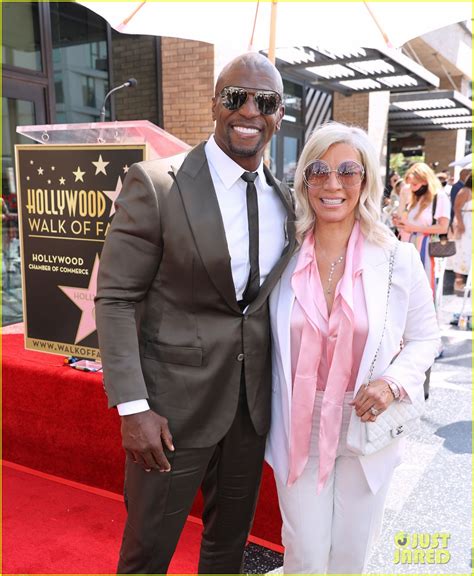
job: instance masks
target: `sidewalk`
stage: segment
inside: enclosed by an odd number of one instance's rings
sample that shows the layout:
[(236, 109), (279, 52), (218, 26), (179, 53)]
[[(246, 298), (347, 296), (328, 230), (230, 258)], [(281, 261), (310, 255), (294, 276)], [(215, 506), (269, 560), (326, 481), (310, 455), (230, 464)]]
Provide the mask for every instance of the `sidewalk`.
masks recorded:
[[(408, 440), (406, 453), (402, 464), (396, 469), (393, 482), (388, 496), (383, 530), (368, 567), (368, 574), (471, 574), (472, 518), (471, 486), (472, 420), (472, 388), (471, 379), (472, 333), (449, 325), (453, 313), (461, 311), (462, 298), (455, 296), (444, 296), (440, 319), (444, 350), (443, 356), (437, 360), (432, 370), (430, 396), (426, 404), (426, 412), (419, 432)], [(405, 558), (399, 558), (395, 538), (401, 531), (408, 540)], [(422, 550), (414, 538), (413, 534), (421, 534), (428, 547), (424, 551), (413, 554), (414, 547)], [(439, 553), (445, 542), (447, 553)], [(466, 302), (466, 309), (472, 309), (471, 301)], [(425, 554), (432, 544), (434, 552)]]

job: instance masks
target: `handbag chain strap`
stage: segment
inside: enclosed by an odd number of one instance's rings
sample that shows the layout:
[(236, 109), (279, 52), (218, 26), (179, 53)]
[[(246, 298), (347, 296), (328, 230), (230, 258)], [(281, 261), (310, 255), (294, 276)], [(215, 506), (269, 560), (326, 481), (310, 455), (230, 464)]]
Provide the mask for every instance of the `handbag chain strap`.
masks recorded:
[(389, 303), (389, 299), (392, 285), (394, 265), (396, 252), (398, 247), (397, 243), (390, 253), (388, 283), (386, 304), (384, 322), (383, 328), (380, 340), (370, 367), (369, 370), (368, 383), (364, 386), (368, 387), (372, 378), (373, 374), (384, 335), (385, 333), (388, 314)]

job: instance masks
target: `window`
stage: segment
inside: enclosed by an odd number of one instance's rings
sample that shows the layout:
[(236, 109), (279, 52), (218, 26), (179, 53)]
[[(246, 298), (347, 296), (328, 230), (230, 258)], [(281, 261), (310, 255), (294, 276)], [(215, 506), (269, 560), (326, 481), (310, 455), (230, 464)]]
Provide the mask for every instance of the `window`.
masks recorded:
[(93, 108), (96, 107), (95, 86), (94, 79), (90, 77), (84, 77), (82, 80), (83, 104), (84, 106)]
[(8, 65), (35, 71), (42, 71), (38, 6), (38, 2), (2, 2), (2, 61), (3, 65)]
[(78, 4), (65, 2), (50, 2), (53, 52), (53, 61), (56, 96), (56, 121), (61, 122), (89, 122), (97, 120), (109, 84), (108, 73), (107, 30), (105, 20)]
[(303, 123), (302, 111), (303, 105), (302, 106), (303, 98), (303, 86), (290, 81), (284, 80), (284, 93), (285, 113), (284, 120), (290, 122), (299, 124)]

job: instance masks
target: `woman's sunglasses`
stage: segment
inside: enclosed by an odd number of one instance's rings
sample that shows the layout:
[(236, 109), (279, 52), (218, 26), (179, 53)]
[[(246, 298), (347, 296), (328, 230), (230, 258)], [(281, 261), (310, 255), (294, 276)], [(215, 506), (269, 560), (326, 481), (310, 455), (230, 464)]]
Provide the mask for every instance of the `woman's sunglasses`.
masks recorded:
[(281, 104), (282, 100), (281, 96), (276, 92), (268, 90), (263, 90), (251, 91), (245, 88), (233, 86), (226, 86), (220, 93), (221, 100), (224, 107), (231, 111), (237, 110), (243, 106), (247, 100), (249, 94), (253, 94), (254, 101), (260, 113), (264, 115), (271, 115), (277, 112)]
[(305, 167), (303, 174), (303, 178), (306, 185), (315, 188), (319, 188), (325, 185), (329, 178), (332, 172), (336, 172), (336, 177), (340, 185), (344, 188), (349, 188), (360, 184), (364, 178), (365, 171), (362, 165), (355, 161), (342, 161), (335, 170), (331, 170), (328, 164), (324, 161), (319, 159), (311, 162)]

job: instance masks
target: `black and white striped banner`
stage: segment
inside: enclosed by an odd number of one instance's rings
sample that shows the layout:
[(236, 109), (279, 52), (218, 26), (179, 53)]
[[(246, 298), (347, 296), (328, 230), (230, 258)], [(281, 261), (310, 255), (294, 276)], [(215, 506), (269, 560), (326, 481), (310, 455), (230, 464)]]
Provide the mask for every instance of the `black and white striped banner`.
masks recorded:
[(308, 139), (314, 129), (319, 125), (332, 119), (332, 102), (333, 98), (331, 93), (322, 91), (309, 87), (306, 91), (306, 99), (305, 134), (305, 141)]

